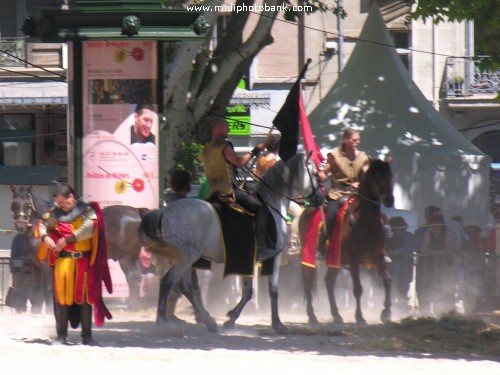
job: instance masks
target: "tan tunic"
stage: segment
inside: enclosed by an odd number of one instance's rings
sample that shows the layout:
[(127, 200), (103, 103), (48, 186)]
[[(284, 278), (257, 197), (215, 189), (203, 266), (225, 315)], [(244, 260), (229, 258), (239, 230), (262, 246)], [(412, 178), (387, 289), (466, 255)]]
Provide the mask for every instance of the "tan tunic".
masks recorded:
[(342, 145), (332, 151), (332, 153), (335, 158), (335, 163), (330, 163), (331, 179), (331, 188), (328, 193), (328, 198), (332, 200), (338, 200), (343, 196), (352, 194), (358, 190), (352, 184), (359, 181), (363, 173), (363, 168), (369, 164), (369, 157), (364, 152), (360, 152), (353, 161), (350, 160), (342, 149)]
[(225, 159), (223, 152), (224, 148), (230, 143), (226, 140), (216, 140), (208, 143), (200, 156), (200, 159), (204, 166), (204, 169), (208, 184), (209, 184), (211, 193), (219, 193), (225, 195), (231, 195), (233, 192), (234, 171), (232, 165)]
[(268, 153), (268, 154), (260, 156), (257, 160), (256, 165), (256, 167), (254, 171), (255, 175), (259, 178), (262, 178), (269, 168), (271, 168), (277, 161), (277, 155), (276, 155), (272, 153)]

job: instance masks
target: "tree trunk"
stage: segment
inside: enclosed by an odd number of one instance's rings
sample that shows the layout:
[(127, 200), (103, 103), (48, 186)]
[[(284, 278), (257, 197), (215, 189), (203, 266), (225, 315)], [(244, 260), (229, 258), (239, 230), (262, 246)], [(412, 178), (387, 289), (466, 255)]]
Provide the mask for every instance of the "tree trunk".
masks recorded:
[[(183, 42), (180, 46), (174, 61), (165, 70), (164, 111), (166, 120), (164, 125), (165, 149), (165, 175), (175, 167), (175, 156), (180, 146), (180, 141), (193, 137), (198, 124), (203, 125), (202, 133), (206, 133), (206, 115), (211, 112), (215, 100), (218, 107), (214, 113), (223, 114), (243, 70), (250, 65), (256, 54), (265, 46), (272, 42), (271, 31), (277, 14), (276, 10), (262, 13), (254, 30), (245, 42), (241, 43), (241, 37), (248, 18), (248, 14), (235, 12), (231, 15), (232, 19), (211, 61), (196, 67), (203, 76), (192, 74), (193, 62), (201, 49), (209, 50), (210, 37), (204, 42)], [(216, 19), (216, 14), (207, 14), (210, 25), (214, 26)], [(281, 0), (269, 0), (266, 4), (274, 8)], [(252, 4), (254, 0), (238, 0), (243, 4)], [(215, 0), (209, 3), (215, 4)]]

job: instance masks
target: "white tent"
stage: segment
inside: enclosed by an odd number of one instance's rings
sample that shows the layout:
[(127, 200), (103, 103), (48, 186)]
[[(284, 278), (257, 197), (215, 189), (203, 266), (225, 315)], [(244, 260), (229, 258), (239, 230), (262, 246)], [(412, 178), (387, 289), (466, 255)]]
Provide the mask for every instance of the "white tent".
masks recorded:
[(372, 157), (394, 156), (392, 165), (397, 209), (414, 211), (422, 223), (424, 207), (432, 204), (442, 208), (446, 216), (461, 215), (467, 224), (484, 225), (488, 221), (490, 200), (489, 183), (490, 159), (458, 132), (427, 100), (412, 80), (396, 51), (378, 8), (374, 2), (354, 51), (339, 79), (322, 101), (308, 117), (318, 145), (324, 152), (340, 144), (344, 128), (352, 127), (361, 131), (361, 149)]

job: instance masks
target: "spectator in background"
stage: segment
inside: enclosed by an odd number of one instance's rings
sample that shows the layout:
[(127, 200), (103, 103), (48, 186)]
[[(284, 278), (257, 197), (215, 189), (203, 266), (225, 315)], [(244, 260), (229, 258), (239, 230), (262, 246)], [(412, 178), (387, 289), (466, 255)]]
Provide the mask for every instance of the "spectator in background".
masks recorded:
[[(464, 229), (463, 222), (463, 218), (459, 215), (455, 215), (449, 220), (445, 220), (445, 222), (449, 228), (451, 232), (453, 240), (453, 251), (458, 251), (461, 247), (469, 238), (467, 234)], [(441, 215), (444, 216), (441, 211)]]
[(395, 305), (403, 312), (408, 312), (409, 306), (409, 301), (408, 294), (411, 282), (413, 278), (413, 255), (416, 245), (414, 235), (408, 231), (408, 225), (405, 219), (401, 216), (390, 217), (389, 223), (392, 231), (392, 237), (387, 238), (386, 251), (391, 260), (388, 268), (393, 280), (394, 289)]
[(481, 228), (477, 226), (472, 225), (463, 227), (469, 239), (463, 243), (460, 249), (461, 261), (462, 266), (459, 274), (458, 293), (459, 299), (463, 301), (464, 306), (464, 310), (466, 314), (477, 312), (486, 304), (487, 298), (487, 290), (486, 285), (491, 283), (491, 274), (486, 266), (485, 257), (487, 253), (486, 242), (482, 237)]
[(425, 208), (424, 215), (425, 223), (419, 227), (415, 230), (414, 235), (416, 243), (417, 252), (420, 253), (420, 249), (423, 241), (424, 236), (427, 230), (430, 226), (430, 221), (437, 217), (441, 216), (441, 210), (437, 206), (430, 205)]
[(179, 199), (186, 198), (188, 194), (191, 190), (192, 174), (188, 171), (183, 169), (176, 169), (172, 174), (170, 181), (170, 187), (167, 189), (165, 194), (167, 203), (170, 203)]
[(454, 246), (454, 241), (453, 236), (443, 218), (439, 216), (434, 216), (429, 222), (429, 229), (425, 232), (420, 251), (422, 256), (419, 260), (419, 265), (424, 266), (421, 273), (419, 273), (421, 287), (418, 294), (419, 306), (424, 313), (430, 312), (430, 307), (432, 302), (434, 314), (445, 313), (455, 309), (455, 297), (457, 280), (456, 275), (456, 271), (453, 264)]
[(205, 175), (204, 175), (201, 182), (199, 191), (198, 192), (197, 198), (204, 200), (206, 200), (208, 197), (210, 193), (210, 187), (207, 180)]
[(496, 205), (493, 215), (494, 217), (494, 223), (488, 235), (488, 244), (487, 248), (489, 253), (493, 255), (500, 256), (500, 205)]
[(256, 163), (255, 174), (258, 178), (262, 178), (269, 168), (270, 168), (278, 162), (279, 158), (278, 153), (279, 153), (280, 137), (279, 135), (271, 135), (266, 146), (266, 150), (263, 155), (259, 156)]
[(422, 254), (422, 245), (425, 234), (430, 227), (430, 222), (439, 216), (434, 213), (439, 213), (440, 209), (435, 206), (430, 205), (425, 208), (424, 215), (425, 220), (424, 224), (417, 228), (414, 233), (415, 245), (415, 250), (418, 255), (416, 269), (416, 291), (418, 299), (419, 310), (423, 313), (429, 313), (429, 304), (427, 296), (428, 292), (427, 287), (428, 289), (427, 276), (428, 270), (427, 268), (430, 263), (429, 258)]

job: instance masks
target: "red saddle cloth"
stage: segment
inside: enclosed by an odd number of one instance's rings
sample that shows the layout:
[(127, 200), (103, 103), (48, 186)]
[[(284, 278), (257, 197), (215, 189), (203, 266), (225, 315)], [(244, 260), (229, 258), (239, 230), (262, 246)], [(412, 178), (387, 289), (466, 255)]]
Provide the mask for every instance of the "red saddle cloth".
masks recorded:
[[(311, 216), (304, 237), (304, 244), (302, 252), (302, 264), (306, 266), (316, 267), (316, 253), (318, 240), (323, 222), (323, 216), (320, 209), (316, 209)], [(350, 203), (352, 202), (353, 198), (351, 197), (341, 208), (338, 212), (336, 224), (333, 232), (327, 243), (327, 247), (325, 263), (329, 267), (340, 268), (341, 247), (343, 219)]]

